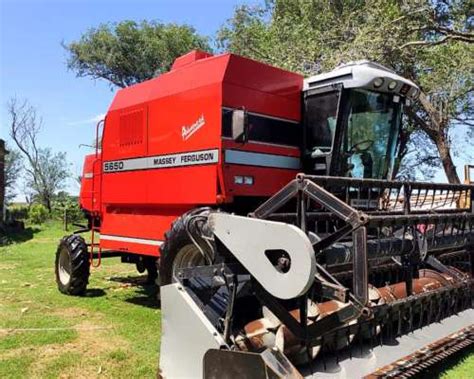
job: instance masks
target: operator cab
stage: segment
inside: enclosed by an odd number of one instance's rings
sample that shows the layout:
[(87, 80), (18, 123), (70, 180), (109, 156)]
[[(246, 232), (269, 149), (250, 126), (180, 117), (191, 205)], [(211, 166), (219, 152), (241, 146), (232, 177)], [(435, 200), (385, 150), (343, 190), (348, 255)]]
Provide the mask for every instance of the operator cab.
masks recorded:
[(314, 76), (305, 80), (303, 90), (304, 112), (304, 133), (302, 154), (304, 171), (309, 174), (381, 179), (391, 179), (401, 127), (402, 106), (416, 99), (419, 94), (419, 88), (412, 82), (396, 74), (384, 66), (367, 61), (359, 61), (340, 66), (331, 72)]

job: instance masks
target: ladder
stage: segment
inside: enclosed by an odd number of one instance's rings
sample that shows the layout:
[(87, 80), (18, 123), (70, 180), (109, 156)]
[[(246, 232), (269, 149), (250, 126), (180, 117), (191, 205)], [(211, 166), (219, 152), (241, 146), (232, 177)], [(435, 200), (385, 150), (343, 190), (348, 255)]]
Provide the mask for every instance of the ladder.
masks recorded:
[[(96, 165), (102, 161), (99, 157), (102, 158), (102, 149), (99, 150), (99, 146), (102, 142), (99, 142), (99, 132), (100, 126), (105, 124), (105, 120), (102, 120), (97, 123), (96, 128), (95, 158), (93, 164), (92, 197), (91, 229), (91, 241), (89, 245), (89, 262), (92, 267), (96, 268), (101, 265), (102, 249), (100, 242), (96, 242), (96, 232), (100, 233), (100, 227), (96, 224), (96, 220), (100, 219), (102, 202), (101, 204), (101, 194), (102, 172), (101, 167), (96, 171)], [(97, 190), (96, 187), (96, 174), (100, 176)], [(97, 248), (97, 263), (94, 263), (95, 248)]]

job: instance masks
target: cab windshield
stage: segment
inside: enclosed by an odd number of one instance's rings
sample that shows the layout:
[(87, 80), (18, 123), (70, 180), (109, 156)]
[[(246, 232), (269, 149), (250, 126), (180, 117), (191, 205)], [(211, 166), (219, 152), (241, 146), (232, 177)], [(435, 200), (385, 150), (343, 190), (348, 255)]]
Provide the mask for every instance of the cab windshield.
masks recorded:
[(342, 149), (345, 157), (342, 162), (345, 170), (345, 176), (361, 178), (388, 178), (391, 174), (395, 158), (400, 115), (400, 104), (395, 102), (393, 95), (362, 90), (351, 90), (349, 98), (349, 111), (347, 119), (347, 125), (343, 137)]

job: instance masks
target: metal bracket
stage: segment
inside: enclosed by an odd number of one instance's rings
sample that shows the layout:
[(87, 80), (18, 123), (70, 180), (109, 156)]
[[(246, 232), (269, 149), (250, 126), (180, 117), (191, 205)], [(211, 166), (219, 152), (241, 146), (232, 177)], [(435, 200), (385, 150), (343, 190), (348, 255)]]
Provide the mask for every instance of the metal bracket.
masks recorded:
[(230, 338), (232, 326), (234, 307), (237, 291), (238, 283), (237, 276), (233, 274), (224, 274), (225, 281), (229, 292), (229, 301), (227, 307), (224, 323), (224, 328), (223, 337), (226, 342), (230, 344)]
[(220, 263), (220, 264), (182, 268), (178, 270), (177, 276), (180, 281), (187, 280), (198, 277), (201, 278), (209, 278), (213, 277), (217, 275), (227, 275), (231, 274), (240, 275), (248, 275), (248, 273), (240, 264), (234, 263)]
[(323, 281), (316, 280), (314, 284), (315, 291), (321, 294), (322, 298), (326, 299), (335, 300), (345, 303), (349, 302), (349, 289), (339, 285), (333, 284)]

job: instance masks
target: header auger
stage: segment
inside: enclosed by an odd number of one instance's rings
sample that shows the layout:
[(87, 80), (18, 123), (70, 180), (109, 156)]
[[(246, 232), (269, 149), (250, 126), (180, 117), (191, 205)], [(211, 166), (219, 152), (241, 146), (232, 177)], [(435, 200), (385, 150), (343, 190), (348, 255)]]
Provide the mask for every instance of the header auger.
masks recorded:
[(445, 356), (471, 344), (474, 319), (472, 304), (474, 253), (474, 186), (397, 181), (392, 180), (403, 108), (417, 99), (419, 87), (382, 66), (362, 60), (305, 80), (299, 75), (231, 54), (214, 56), (197, 50), (177, 59), (169, 73), (118, 92), (106, 116), (99, 148), (85, 159), (80, 202), (89, 222), (83, 230), (93, 232), (89, 247), (79, 235), (65, 237), (58, 248), (56, 266), (58, 286), (61, 291), (74, 296), (85, 292), (92, 259), (120, 256), (124, 262), (134, 263), (160, 284), (162, 331), (159, 374), (166, 378), (191, 377), (219, 378), (332, 377), (389, 377), (412, 374), (438, 360), (432, 357), (437, 352)]

